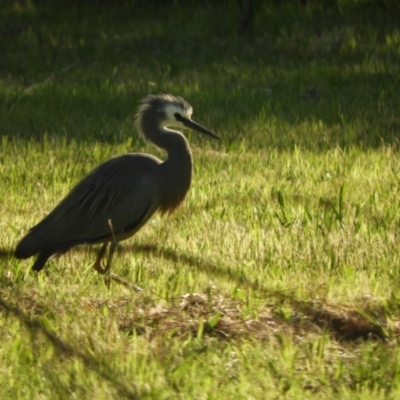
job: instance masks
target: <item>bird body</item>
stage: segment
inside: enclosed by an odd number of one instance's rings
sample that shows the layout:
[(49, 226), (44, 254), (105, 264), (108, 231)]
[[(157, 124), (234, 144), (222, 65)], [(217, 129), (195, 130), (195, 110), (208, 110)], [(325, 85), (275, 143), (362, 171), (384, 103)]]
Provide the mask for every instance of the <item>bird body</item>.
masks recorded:
[[(145, 96), (137, 114), (136, 124), (143, 137), (167, 152), (168, 156), (165, 162), (149, 154), (130, 153), (113, 158), (101, 164), (80, 181), (60, 203), (40, 222), (35, 226), (21, 239), (15, 251), (15, 256), (20, 259), (28, 258), (36, 254), (40, 254), (32, 267), (33, 271), (40, 271), (51, 256), (65, 252), (76, 245), (104, 243), (94, 268), (102, 273), (110, 268), (112, 255), (118, 243), (134, 235), (158, 210), (164, 213), (173, 211), (183, 202), (190, 187), (192, 175), (192, 155), (186, 138), (179, 132), (168, 129), (166, 126), (186, 126), (219, 140), (218, 136), (190, 120), (192, 109), (189, 104), (181, 98), (169, 95)], [(110, 242), (109, 260), (105, 269), (100, 266), (101, 260)]]

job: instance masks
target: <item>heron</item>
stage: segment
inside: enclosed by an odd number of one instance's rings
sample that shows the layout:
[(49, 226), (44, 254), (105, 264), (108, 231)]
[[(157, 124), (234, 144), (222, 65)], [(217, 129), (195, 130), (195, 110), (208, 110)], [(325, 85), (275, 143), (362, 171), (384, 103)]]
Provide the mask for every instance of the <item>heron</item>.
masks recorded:
[[(51, 212), (22, 238), (15, 249), (16, 259), (24, 259), (38, 255), (32, 267), (35, 272), (40, 272), (50, 258), (64, 253), (76, 246), (84, 244), (92, 245), (102, 244), (92, 268), (101, 274), (107, 274), (111, 267), (113, 255), (120, 241), (126, 240), (138, 232), (158, 210), (161, 214), (172, 213), (184, 200), (190, 187), (192, 178), (192, 156), (188, 141), (180, 131), (170, 129), (171, 127), (188, 128), (220, 141), (220, 137), (191, 119), (193, 108), (185, 99), (168, 94), (147, 95), (142, 100), (136, 115), (135, 125), (142, 138), (165, 151), (167, 155), (165, 162), (152, 155), (141, 153), (128, 153), (105, 161), (83, 178)], [(101, 262), (109, 249), (105, 266)]]

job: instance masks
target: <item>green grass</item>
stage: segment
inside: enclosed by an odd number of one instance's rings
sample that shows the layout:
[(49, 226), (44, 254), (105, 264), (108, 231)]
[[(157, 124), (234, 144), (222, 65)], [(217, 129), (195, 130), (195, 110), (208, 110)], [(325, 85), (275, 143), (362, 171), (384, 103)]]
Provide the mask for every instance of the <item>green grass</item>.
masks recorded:
[[(400, 31), (398, 27), (398, 7), (367, 2), (337, 2), (341, 7), (287, 2), (281, 5), (258, 4), (252, 33), (239, 35), (237, 2), (210, 2), (148, 6), (133, 2), (116, 6), (83, 6), (73, 2), (61, 12), (46, 2), (16, 2), (4, 1), (0, 15), (0, 206), (1, 210), (0, 275), (0, 398), (31, 399), (69, 398), (240, 399), (396, 399), (400, 394), (400, 353), (397, 346), (400, 335), (399, 257), (400, 200), (398, 139), (400, 134)], [(188, 133), (195, 161), (194, 181), (185, 205), (168, 218), (154, 217), (135, 237), (123, 243), (114, 258), (113, 272), (145, 290), (141, 295), (113, 282), (109, 291), (92, 267), (96, 249), (82, 246), (49, 263), (43, 274), (30, 274), (31, 261), (18, 261), (10, 254), (21, 236), (51, 210), (77, 181), (98, 164), (115, 155), (133, 151), (164, 155), (139, 139), (133, 125), (135, 109), (142, 95), (167, 91), (185, 97), (194, 106), (194, 119), (223, 137), (222, 145)]]

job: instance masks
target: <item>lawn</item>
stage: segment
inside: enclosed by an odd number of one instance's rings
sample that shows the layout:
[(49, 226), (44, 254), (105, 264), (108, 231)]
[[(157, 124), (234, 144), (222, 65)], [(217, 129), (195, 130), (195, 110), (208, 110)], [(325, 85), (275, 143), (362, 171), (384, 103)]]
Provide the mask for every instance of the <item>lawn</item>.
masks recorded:
[[(0, 16), (0, 206), (2, 212), (0, 250), (0, 398), (29, 399), (145, 399), (397, 399), (400, 395), (400, 296), (399, 292), (400, 166), (398, 143), (400, 136), (400, 7), (393, 2), (269, 2), (255, 1), (255, 16), (249, 31), (240, 31), (238, 2), (137, 1), (83, 5), (79, 1), (2, 1)], [(97, 248), (81, 246), (48, 263), (39, 275), (30, 271), (33, 260), (16, 260), (11, 253), (23, 234), (49, 212), (86, 173), (108, 158), (129, 152), (148, 152), (164, 159), (166, 155), (138, 137), (134, 124), (135, 112), (141, 98), (150, 93), (170, 93), (184, 97), (194, 108), (193, 119), (224, 138), (221, 144), (187, 131), (194, 158), (194, 178), (186, 203), (171, 216), (156, 216), (134, 237), (122, 243), (114, 258), (112, 272), (144, 290), (140, 293), (113, 281), (108, 289), (103, 278), (92, 269)]]

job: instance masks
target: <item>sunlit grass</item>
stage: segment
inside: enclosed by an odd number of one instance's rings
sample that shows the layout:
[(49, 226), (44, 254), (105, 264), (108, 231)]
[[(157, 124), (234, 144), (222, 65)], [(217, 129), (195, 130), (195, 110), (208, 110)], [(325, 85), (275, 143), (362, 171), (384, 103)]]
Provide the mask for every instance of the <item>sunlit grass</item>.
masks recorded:
[[(341, 12), (334, 8), (259, 5), (250, 36), (237, 35), (236, 5), (195, 7), (193, 18), (185, 6), (158, 7), (153, 10), (133, 6), (85, 9), (71, 5), (61, 14), (28, 2), (8, 2), (1, 17), (5, 28), (0, 40), (4, 49), (0, 70), (0, 205), (2, 212), (0, 254), (0, 328), (3, 344), (0, 348), (0, 385), (3, 398), (192, 398), (395, 399), (399, 393), (399, 252), (398, 235), (400, 216), (398, 137), (399, 131), (399, 32), (396, 18), (382, 9), (364, 9), (364, 20), (354, 19), (361, 10), (341, 3)], [(122, 243), (114, 259), (113, 272), (145, 290), (141, 295), (113, 282), (109, 290), (91, 267), (97, 253), (85, 245), (49, 262), (44, 272), (33, 276), (29, 270), (33, 260), (20, 261), (12, 257), (12, 250), (25, 232), (47, 214), (86, 173), (108, 158), (131, 151), (166, 156), (138, 138), (133, 123), (136, 105), (143, 94), (169, 92), (185, 97), (194, 106), (194, 119), (224, 137), (221, 145), (187, 132), (194, 156), (194, 180), (185, 204), (170, 217), (155, 216), (134, 238)], [(165, 17), (172, 9), (174, 18)]]

